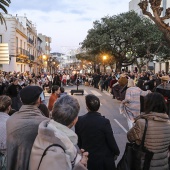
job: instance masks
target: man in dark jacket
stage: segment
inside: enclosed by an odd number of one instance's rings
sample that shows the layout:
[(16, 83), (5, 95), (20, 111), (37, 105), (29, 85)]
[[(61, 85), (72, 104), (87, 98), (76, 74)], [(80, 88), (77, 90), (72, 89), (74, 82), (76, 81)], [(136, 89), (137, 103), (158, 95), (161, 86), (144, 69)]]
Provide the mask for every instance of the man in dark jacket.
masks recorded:
[(56, 73), (53, 80), (53, 85), (59, 85), (57, 86), (61, 87), (61, 81), (59, 75)]
[(20, 99), (19, 93), (22, 88), (18, 83), (18, 79), (14, 77), (12, 81), (12, 82), (7, 89), (6, 93), (12, 100), (12, 104), (11, 106), (13, 110), (14, 108), (17, 112), (19, 110), (22, 104), (21, 100)]
[(23, 103), (23, 104), (19, 111), (13, 114), (7, 121), (7, 170), (28, 170), (29, 162), (30, 155), (33, 143), (38, 133), (38, 127), (40, 123), (44, 120), (49, 119), (45, 117), (44, 117), (38, 107), (40, 103), (40, 94), (42, 93), (42, 89), (38, 86), (28, 86), (26, 87), (20, 91), (20, 96)]
[(114, 162), (118, 156), (120, 152), (114, 137), (110, 123), (110, 121), (104, 117), (98, 112), (97, 112), (100, 106), (100, 102), (99, 98), (91, 94), (86, 96), (86, 104), (88, 111), (88, 113), (83, 116), (80, 116), (77, 123), (75, 127), (75, 132), (77, 133), (78, 137), (78, 144), (79, 148), (84, 148), (86, 152), (87, 151), (89, 152), (88, 169), (89, 170), (112, 170), (116, 169), (115, 166), (115, 162)]

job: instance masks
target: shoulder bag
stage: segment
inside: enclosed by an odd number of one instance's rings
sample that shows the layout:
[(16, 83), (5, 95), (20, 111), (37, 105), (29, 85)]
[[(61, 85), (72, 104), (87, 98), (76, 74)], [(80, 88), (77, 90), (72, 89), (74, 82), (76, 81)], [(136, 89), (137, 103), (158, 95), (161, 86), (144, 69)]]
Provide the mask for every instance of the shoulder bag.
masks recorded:
[(134, 143), (127, 143), (126, 146), (122, 159), (119, 162), (117, 166), (117, 170), (149, 170), (150, 166), (150, 163), (154, 154), (154, 153), (148, 150), (144, 145), (146, 133), (148, 125), (148, 121), (149, 120), (145, 119), (146, 123), (145, 122), (145, 127), (144, 132), (141, 143), (142, 144), (138, 145)]
[(64, 153), (66, 151), (64, 149), (61, 145), (57, 144), (51, 144), (53, 145), (49, 145), (44, 151), (39, 163), (37, 170), (39, 170), (41, 163), (43, 159), (46, 154), (46, 153), (48, 150), (50, 148), (54, 146), (59, 147), (62, 149), (63, 149)]

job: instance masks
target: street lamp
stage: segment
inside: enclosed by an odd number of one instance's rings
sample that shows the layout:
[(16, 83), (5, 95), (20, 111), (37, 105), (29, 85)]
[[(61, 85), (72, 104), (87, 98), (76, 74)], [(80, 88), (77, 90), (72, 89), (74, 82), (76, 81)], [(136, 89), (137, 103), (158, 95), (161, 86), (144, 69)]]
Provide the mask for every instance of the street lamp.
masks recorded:
[(105, 60), (108, 58), (105, 56), (103, 56), (103, 61), (104, 73), (106, 72), (105, 64)]
[(44, 55), (42, 56), (43, 60), (46, 60), (48, 58), (46, 57), (48, 56)]
[(46, 73), (47, 65), (47, 57), (44, 53), (41, 58), (42, 59), (43, 67), (43, 71), (45, 71)]

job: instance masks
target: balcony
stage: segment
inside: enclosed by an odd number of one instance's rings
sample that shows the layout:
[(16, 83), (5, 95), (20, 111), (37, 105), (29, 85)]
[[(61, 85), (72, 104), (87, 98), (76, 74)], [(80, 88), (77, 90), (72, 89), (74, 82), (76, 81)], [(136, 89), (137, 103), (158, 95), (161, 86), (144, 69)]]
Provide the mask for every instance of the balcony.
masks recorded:
[(26, 50), (21, 48), (16, 48), (16, 53), (17, 59), (16, 60), (17, 62), (26, 63), (32, 61), (36, 60), (35, 59), (35, 56), (34, 56), (29, 53), (30, 52)]
[(42, 52), (42, 49), (39, 45), (37, 48), (38, 52)]
[(51, 37), (45, 37), (45, 41), (49, 43), (51, 43)]
[(51, 50), (50, 46), (47, 46), (46, 44), (45, 49), (46, 51), (50, 51)]
[(27, 41), (28, 42), (33, 45), (34, 45), (34, 41), (30, 38), (28, 38)]
[(29, 54), (30, 53), (26, 50), (20, 47), (18, 48), (16, 48), (16, 55), (19, 56), (19, 55), (28, 56)]
[(32, 61), (34, 61), (35, 57), (34, 56), (30, 54), (29, 56), (29, 60)]

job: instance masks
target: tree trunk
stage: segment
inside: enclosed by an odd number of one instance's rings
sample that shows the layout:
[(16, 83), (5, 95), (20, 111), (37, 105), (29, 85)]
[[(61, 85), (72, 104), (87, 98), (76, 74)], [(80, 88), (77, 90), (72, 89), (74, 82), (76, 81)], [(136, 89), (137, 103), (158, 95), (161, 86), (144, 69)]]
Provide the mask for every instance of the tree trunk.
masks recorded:
[(138, 67), (138, 72), (141, 73), (142, 69), (141, 68), (143, 67), (139, 66)]
[(121, 70), (122, 64), (118, 62), (116, 64), (116, 72), (121, 72)]

